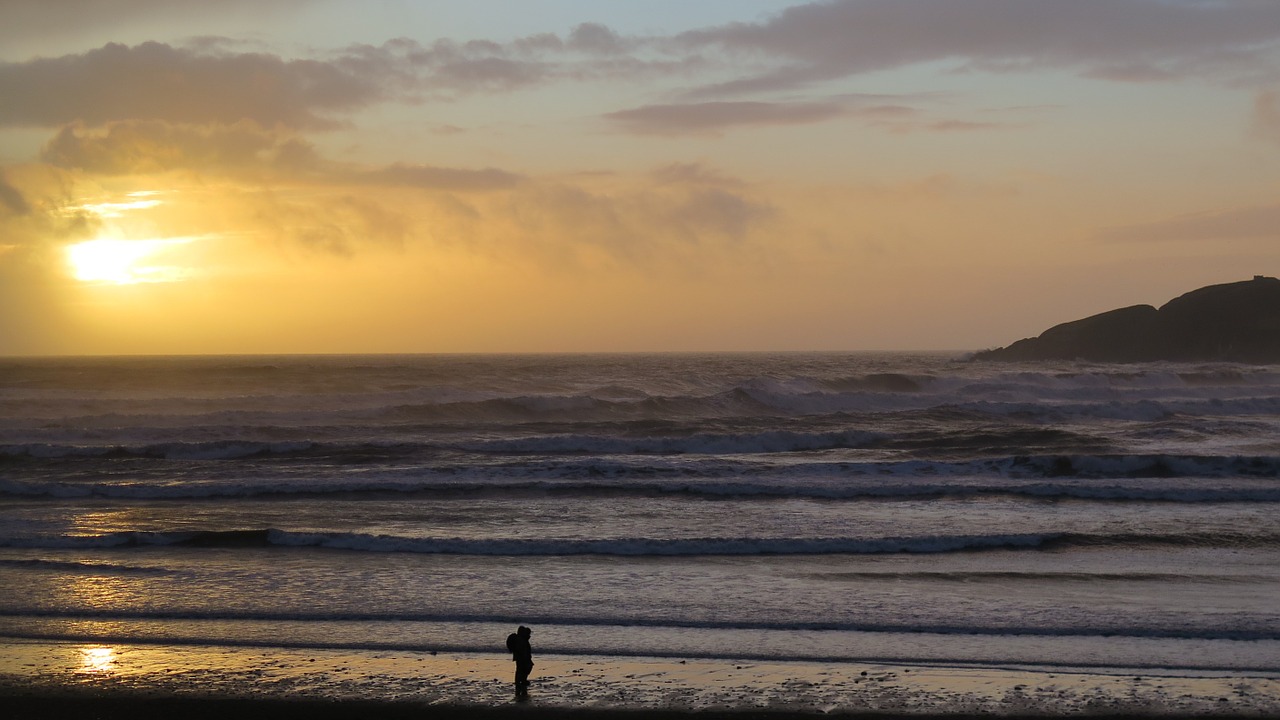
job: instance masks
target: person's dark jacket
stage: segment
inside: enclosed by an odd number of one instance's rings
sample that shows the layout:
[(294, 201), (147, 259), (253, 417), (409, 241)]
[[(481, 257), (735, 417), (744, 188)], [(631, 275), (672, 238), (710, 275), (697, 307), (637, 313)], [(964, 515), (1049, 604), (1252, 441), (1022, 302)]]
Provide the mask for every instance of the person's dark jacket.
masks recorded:
[(533, 665), (531, 645), (529, 639), (513, 632), (507, 639), (507, 647), (512, 653), (514, 662)]

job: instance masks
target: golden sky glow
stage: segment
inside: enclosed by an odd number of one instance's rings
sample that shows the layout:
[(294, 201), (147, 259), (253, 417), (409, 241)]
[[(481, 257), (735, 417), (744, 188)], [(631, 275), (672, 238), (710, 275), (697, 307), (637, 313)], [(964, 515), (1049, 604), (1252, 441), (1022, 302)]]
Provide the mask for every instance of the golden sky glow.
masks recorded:
[(96, 3), (19, 0), (4, 5), (0, 34), (0, 354), (294, 352), (426, 352), (881, 349), (972, 349), (1005, 344), (1055, 323), (1128, 304), (1159, 303), (1198, 286), (1280, 272), (1280, 4), (1255, 0), (1118, 0), (1042, 3), (1019, 0), (730, 0), (587, 3), (570, 0), (362, 3), (333, 0)]

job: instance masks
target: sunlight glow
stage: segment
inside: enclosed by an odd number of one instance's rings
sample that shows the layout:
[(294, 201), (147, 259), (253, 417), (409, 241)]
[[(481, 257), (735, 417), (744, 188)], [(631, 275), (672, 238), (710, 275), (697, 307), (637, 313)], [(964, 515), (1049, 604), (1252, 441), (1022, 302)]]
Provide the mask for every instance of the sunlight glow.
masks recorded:
[(81, 665), (80, 672), (92, 674), (103, 674), (112, 671), (116, 656), (114, 648), (109, 646), (89, 646), (80, 649), (81, 657)]
[(117, 218), (122, 217), (125, 211), (151, 208), (161, 204), (161, 200), (137, 200), (128, 202), (112, 202), (80, 205), (78, 209), (89, 211), (102, 218)]
[(171, 265), (147, 264), (148, 260), (172, 246), (190, 243), (196, 238), (175, 238), (131, 240), (101, 238), (67, 246), (67, 258), (75, 278), (85, 282), (99, 282), (121, 284), (172, 282), (184, 279), (190, 275), (190, 271)]

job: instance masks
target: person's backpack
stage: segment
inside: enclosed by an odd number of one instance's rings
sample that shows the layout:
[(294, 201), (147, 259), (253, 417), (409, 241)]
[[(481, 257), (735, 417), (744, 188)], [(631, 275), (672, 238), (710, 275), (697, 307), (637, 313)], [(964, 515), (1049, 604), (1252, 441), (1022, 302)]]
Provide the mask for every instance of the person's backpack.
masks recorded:
[(519, 635), (516, 633), (511, 633), (506, 640), (506, 649), (513, 654), (515, 654), (517, 645), (519, 641)]

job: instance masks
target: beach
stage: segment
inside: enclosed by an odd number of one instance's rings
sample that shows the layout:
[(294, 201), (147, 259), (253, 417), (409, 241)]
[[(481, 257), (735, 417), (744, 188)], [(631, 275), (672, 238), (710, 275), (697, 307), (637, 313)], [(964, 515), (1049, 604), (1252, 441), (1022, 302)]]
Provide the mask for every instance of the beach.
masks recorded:
[(482, 717), (517, 712), (523, 717), (666, 716), (695, 714), (699, 717), (808, 716), (1039, 716), (1272, 717), (1280, 715), (1280, 679), (1274, 677), (1137, 675), (1009, 669), (796, 662), (737, 662), (722, 660), (588, 656), (537, 656), (529, 700), (517, 701), (511, 687), (511, 659), (497, 654), (364, 651), (213, 646), (181, 646), (10, 640), (0, 644), (0, 693), (21, 717), (71, 716), (70, 709), (92, 709), (95, 717), (160, 717), (178, 711), (198, 717), (225, 717), (227, 711), (274, 717)]

